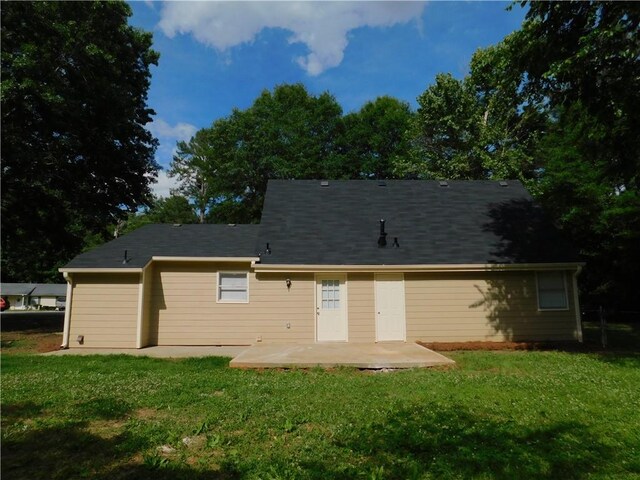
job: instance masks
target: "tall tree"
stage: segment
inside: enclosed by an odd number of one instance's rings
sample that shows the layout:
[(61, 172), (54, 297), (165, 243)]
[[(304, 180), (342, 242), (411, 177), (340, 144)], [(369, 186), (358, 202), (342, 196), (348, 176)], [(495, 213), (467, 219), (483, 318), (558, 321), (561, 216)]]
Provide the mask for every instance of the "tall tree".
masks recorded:
[(480, 142), (484, 153), (484, 166), (488, 178), (519, 179), (531, 189), (535, 191), (543, 162), (537, 155), (536, 148), (541, 135), (547, 130), (548, 116), (544, 103), (525, 95), (520, 87), (523, 80), (523, 73), (512, 70), (511, 63), (513, 44), (508, 36), (502, 42), (484, 49), (478, 49), (472, 57), (469, 76), (465, 80), (473, 90), (482, 116)]
[(607, 172), (611, 169), (610, 158), (605, 152), (609, 130), (605, 128), (578, 103), (566, 108), (561, 108), (558, 117), (540, 143), (539, 155), (546, 159), (545, 169), (540, 188), (541, 192), (540, 198), (559, 225), (575, 243), (587, 265), (581, 279), (583, 292), (587, 294), (589, 303), (619, 308), (638, 308), (637, 289), (634, 284), (640, 265), (640, 196), (637, 188), (629, 188), (608, 177)]
[(359, 111), (343, 116), (344, 128), (338, 142), (343, 157), (341, 174), (353, 178), (393, 178), (393, 166), (408, 156), (409, 149), (409, 143), (407, 139), (407, 131), (410, 127), (413, 114), (408, 104), (388, 96), (383, 96), (365, 104)]
[(640, 4), (632, 2), (535, 2), (531, 3), (522, 29), (513, 36), (514, 47), (511, 59), (513, 68), (525, 75), (521, 87), (530, 98), (547, 100), (551, 108), (566, 108), (578, 104), (609, 133), (599, 141), (600, 150), (610, 157), (608, 174), (629, 187), (637, 187), (639, 182), (640, 162), (640, 136), (637, 129), (640, 124), (640, 16)]
[(151, 49), (152, 35), (130, 27), (126, 22), (132, 11), (124, 2), (8, 2), (2, 6), (2, 80), (2, 281), (43, 281), (58, 277), (56, 268), (81, 250), (84, 237), (105, 228), (113, 216), (124, 216), (124, 209), (134, 209), (150, 198), (149, 183), (157, 173), (154, 155), (157, 142), (145, 128), (153, 113), (146, 104), (150, 78), (150, 65), (157, 64), (158, 54)]
[(211, 182), (207, 175), (209, 168), (209, 163), (214, 154), (210, 146), (209, 135), (210, 129), (201, 129), (188, 142), (180, 141), (177, 145), (177, 152), (174, 156), (168, 175), (177, 178), (179, 186), (176, 190), (194, 203), (200, 223), (205, 223), (207, 212), (214, 200)]
[[(272, 179), (334, 177), (339, 174), (341, 166), (336, 146), (336, 139), (341, 128), (341, 108), (332, 96), (326, 93), (316, 96), (310, 95), (302, 84), (277, 86), (272, 92), (264, 91), (247, 110), (235, 109), (228, 117), (215, 121), (211, 127), (200, 131), (189, 144), (181, 145), (171, 167), (171, 173), (181, 178), (196, 177), (202, 172), (207, 186), (207, 197), (212, 200), (208, 208), (209, 221), (240, 223), (259, 221), (267, 180)], [(189, 198), (196, 198), (193, 192)]]
[(574, 240), (588, 263), (582, 288), (596, 301), (618, 307), (638, 306), (635, 278), (640, 270), (640, 162), (640, 94), (640, 4), (629, 2), (532, 2), (521, 30), (515, 33), (511, 41), (515, 44), (510, 57), (511, 67), (524, 78), (519, 88), (531, 99), (547, 103), (552, 125), (539, 150), (540, 157), (548, 159), (543, 173), (541, 198), (554, 213), (559, 224)]
[(530, 187), (535, 187), (535, 181), (539, 174), (540, 164), (534, 155), (538, 137), (546, 124), (547, 115), (538, 105), (524, 98), (519, 90), (520, 76), (511, 74), (508, 64), (509, 45), (503, 42), (497, 46), (478, 50), (472, 58), (469, 75), (462, 80), (457, 80), (449, 74), (438, 74), (435, 81), (418, 99), (419, 107), (409, 131), (410, 155), (395, 162), (395, 173), (400, 176), (423, 178), (463, 179), (520, 179)]
[(472, 87), (468, 82), (455, 79), (449, 74), (438, 74), (433, 85), (418, 97), (418, 108), (411, 133), (413, 146), (411, 158), (396, 164), (396, 174), (403, 176), (426, 178), (473, 179), (486, 178), (487, 172), (484, 164), (486, 155), (482, 142), (482, 111)]

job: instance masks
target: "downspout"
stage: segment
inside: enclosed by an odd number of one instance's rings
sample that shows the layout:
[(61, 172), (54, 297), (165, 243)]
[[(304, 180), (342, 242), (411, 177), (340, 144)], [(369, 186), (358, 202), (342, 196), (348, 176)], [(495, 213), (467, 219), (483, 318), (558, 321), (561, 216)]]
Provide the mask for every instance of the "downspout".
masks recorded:
[(577, 278), (580, 273), (583, 267), (579, 265), (576, 270), (573, 274), (573, 295), (574, 305), (576, 320), (576, 332), (578, 341), (581, 343), (583, 342), (583, 337), (581, 317), (580, 307), (579, 302), (578, 285)]
[(136, 339), (136, 348), (139, 349), (143, 348), (143, 331), (144, 327), (145, 307), (145, 292), (144, 292), (146, 272), (147, 268), (152, 262), (150, 260), (143, 268), (140, 274), (139, 286), (138, 299), (137, 320)]
[(67, 291), (65, 303), (64, 327), (63, 332), (63, 341), (60, 349), (69, 349), (70, 324), (70, 320), (72, 305), (73, 284), (73, 280), (70, 273), (63, 272), (63, 276), (67, 283)]

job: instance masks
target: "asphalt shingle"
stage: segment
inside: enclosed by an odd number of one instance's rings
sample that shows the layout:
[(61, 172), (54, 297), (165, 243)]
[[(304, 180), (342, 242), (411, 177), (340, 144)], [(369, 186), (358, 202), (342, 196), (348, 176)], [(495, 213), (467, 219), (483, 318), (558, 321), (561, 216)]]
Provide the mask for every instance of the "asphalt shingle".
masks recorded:
[[(519, 181), (508, 181), (505, 187), (496, 181), (449, 181), (445, 187), (437, 181), (389, 180), (382, 182), (366, 180), (329, 181), (326, 187), (320, 181), (272, 180), (268, 186), (259, 235), (259, 248), (263, 253), (269, 241), (271, 254), (262, 254), (262, 264), (313, 264), (364, 265), (530, 263), (563, 262), (575, 261), (575, 257)], [(378, 247), (380, 219), (385, 219), (388, 245), (384, 248)], [(394, 237), (398, 238), (399, 248), (392, 247)]]
[[(532, 263), (575, 262), (576, 255), (547, 219), (520, 182), (508, 181), (505, 186), (495, 181), (448, 181), (445, 187), (437, 181), (400, 180), (350, 180), (322, 182), (315, 180), (271, 180), (268, 186), (260, 225), (149, 225), (74, 258), (65, 268), (140, 268), (154, 256), (195, 257), (252, 257), (260, 255), (262, 264), (329, 265), (368, 265)], [(387, 247), (379, 248), (378, 242), (381, 218), (385, 220)], [(398, 239), (399, 247), (393, 247), (394, 237)], [(268, 242), (271, 253), (265, 253)], [(128, 261), (123, 263), (125, 249)]]
[[(139, 268), (145, 266), (153, 256), (178, 257), (254, 257), (258, 225), (191, 224), (185, 224), (178, 226), (163, 224), (147, 225), (74, 258), (65, 268)], [(123, 262), (126, 249), (128, 261)]]

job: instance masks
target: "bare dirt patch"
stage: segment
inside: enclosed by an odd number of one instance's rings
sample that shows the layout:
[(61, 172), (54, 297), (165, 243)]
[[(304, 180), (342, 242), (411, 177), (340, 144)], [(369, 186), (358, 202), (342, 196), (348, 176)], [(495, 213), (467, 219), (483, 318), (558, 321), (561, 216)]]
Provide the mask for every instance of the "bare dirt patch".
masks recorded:
[(62, 332), (56, 333), (43, 333), (35, 331), (22, 331), (20, 332), (3, 332), (2, 337), (1, 346), (2, 354), (14, 354), (41, 353), (59, 350), (62, 340)]
[(416, 342), (420, 345), (431, 350), (443, 352), (446, 351), (518, 351), (563, 350), (571, 350), (573, 351), (585, 349), (581, 345), (577, 344), (542, 342), (514, 342), (470, 341), (468, 342)]
[(38, 353), (43, 353), (52, 351), (59, 350), (62, 342), (62, 333), (55, 333), (53, 334), (49, 334), (43, 335), (37, 339), (35, 348)]
[(64, 319), (64, 312), (17, 311), (19, 312), (3, 312), (0, 316), (0, 326), (2, 331), (1, 344), (2, 354), (31, 354), (48, 352), (58, 350), (62, 342), (62, 334)]
[(138, 419), (148, 419), (156, 417), (157, 413), (158, 412), (154, 409), (148, 408), (140, 408), (134, 412), (133, 416)]

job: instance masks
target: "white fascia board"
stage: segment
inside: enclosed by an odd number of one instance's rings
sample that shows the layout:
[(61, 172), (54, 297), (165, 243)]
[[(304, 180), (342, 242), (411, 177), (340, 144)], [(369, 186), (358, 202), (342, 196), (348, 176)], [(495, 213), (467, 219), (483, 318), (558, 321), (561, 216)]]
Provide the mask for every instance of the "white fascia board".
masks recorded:
[(391, 272), (445, 272), (502, 271), (526, 271), (535, 270), (539, 271), (552, 270), (576, 270), (585, 264), (574, 262), (569, 263), (550, 263), (528, 264), (441, 264), (431, 265), (427, 264), (403, 265), (305, 265), (283, 264), (262, 264), (252, 263), (252, 267), (255, 271), (270, 272), (295, 272), (299, 271), (310, 272), (380, 272), (384, 271)]
[(233, 263), (241, 262), (245, 262), (250, 263), (259, 261), (261, 259), (258, 257), (189, 257), (167, 256), (153, 256), (151, 261), (158, 262), (235, 262)]
[(117, 268), (83, 267), (59, 268), (59, 272), (63, 273), (141, 273), (153, 262), (206, 262), (253, 263), (259, 261), (260, 257), (185, 257), (153, 256), (143, 267), (133, 268)]
[(146, 264), (145, 267), (133, 268), (64, 268), (60, 268), (59, 271), (64, 274), (67, 273), (138, 273), (142, 272), (144, 268), (146, 268)]

